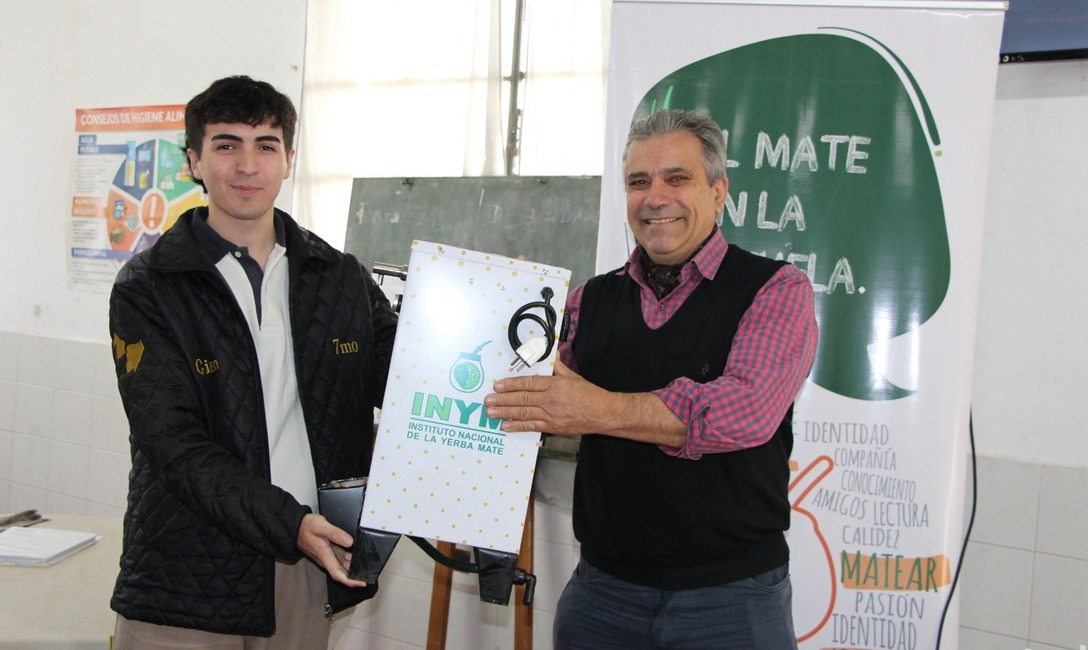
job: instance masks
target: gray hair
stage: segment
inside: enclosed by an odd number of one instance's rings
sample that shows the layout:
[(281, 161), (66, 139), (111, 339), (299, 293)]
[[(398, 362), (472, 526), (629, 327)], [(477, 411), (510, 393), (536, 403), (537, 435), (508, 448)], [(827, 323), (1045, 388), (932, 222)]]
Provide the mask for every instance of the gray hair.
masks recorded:
[(727, 161), (724, 137), (721, 129), (715, 121), (708, 116), (691, 111), (678, 109), (667, 109), (652, 113), (633, 124), (629, 132), (623, 155), (623, 162), (626, 166), (627, 152), (633, 142), (643, 140), (658, 135), (666, 135), (678, 132), (688, 132), (700, 140), (702, 151), (702, 160), (709, 184), (726, 177), (726, 165)]

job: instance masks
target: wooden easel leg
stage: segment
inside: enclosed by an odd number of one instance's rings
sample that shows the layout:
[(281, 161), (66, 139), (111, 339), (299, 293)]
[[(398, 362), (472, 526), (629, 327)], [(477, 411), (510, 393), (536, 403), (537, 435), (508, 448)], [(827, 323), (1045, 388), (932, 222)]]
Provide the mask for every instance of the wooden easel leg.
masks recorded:
[[(434, 569), (427, 642), (426, 646), (427, 650), (445, 650), (452, 588), (452, 569), (436, 562)], [(454, 549), (454, 544), (450, 542), (438, 541), (436, 547), (440, 553), (451, 557)]]
[[(514, 650), (532, 650), (533, 638), (533, 612), (532, 605), (523, 604), (525, 585), (516, 585), (514, 597), (515, 619), (515, 631)], [(534, 533), (534, 497), (531, 490), (521, 545), (519, 552), (518, 566), (529, 573), (533, 573)]]
[[(452, 570), (441, 563), (436, 563), (434, 570), (426, 650), (445, 650), (452, 589)], [(533, 616), (532, 605), (523, 604), (526, 585), (517, 585), (513, 596), (515, 616), (515, 629), (514, 650), (532, 650)], [(518, 566), (529, 573), (533, 573), (534, 531), (534, 496), (530, 493), (528, 507), (518, 559)], [(455, 544), (438, 540), (436, 547), (440, 553), (449, 556), (453, 555)]]

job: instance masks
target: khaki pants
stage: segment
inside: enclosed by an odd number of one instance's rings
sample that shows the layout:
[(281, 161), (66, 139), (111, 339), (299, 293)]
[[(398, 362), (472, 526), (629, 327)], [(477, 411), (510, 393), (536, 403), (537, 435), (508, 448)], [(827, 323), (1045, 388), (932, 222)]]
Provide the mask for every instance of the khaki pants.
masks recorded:
[(326, 650), (332, 621), (324, 616), (324, 608), (327, 598), (325, 574), (309, 560), (304, 559), (294, 564), (276, 563), (275, 609), (276, 631), (272, 637), (244, 636), (215, 633), (130, 620), (118, 615), (112, 646), (113, 650), (174, 650), (188, 648), (223, 650)]

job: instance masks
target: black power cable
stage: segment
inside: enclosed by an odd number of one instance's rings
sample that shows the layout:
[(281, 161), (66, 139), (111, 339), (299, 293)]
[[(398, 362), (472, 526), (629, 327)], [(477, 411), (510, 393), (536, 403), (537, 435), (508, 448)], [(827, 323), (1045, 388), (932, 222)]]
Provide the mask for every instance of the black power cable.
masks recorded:
[[(552, 352), (556, 338), (556, 332), (557, 312), (550, 302), (555, 292), (549, 287), (544, 287), (541, 291), (541, 296), (543, 300), (527, 303), (514, 312), (509, 322), (508, 331), (508, 339), (512, 349), (517, 353), (521, 349), (523, 344), (518, 334), (518, 328), (522, 322), (527, 320), (537, 323), (544, 331), (543, 335), (546, 343), (545, 350), (538, 358), (545, 358)], [(544, 313), (544, 318), (534, 313), (529, 312), (534, 309), (541, 309)]]
[(977, 505), (977, 468), (975, 443), (973, 429), (973, 414), (969, 412), (969, 431), (970, 453), (972, 476), (972, 495), (970, 516), (965, 533), (962, 547), (947, 599), (942, 610), (935, 650), (940, 650), (941, 642), (946, 616), (961, 573), (963, 560), (973, 527)]

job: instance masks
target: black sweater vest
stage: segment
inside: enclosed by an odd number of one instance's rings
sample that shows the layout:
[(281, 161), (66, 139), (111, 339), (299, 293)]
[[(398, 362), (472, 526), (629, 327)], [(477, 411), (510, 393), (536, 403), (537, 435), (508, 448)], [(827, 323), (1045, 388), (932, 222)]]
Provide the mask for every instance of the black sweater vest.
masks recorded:
[[(584, 557), (597, 568), (629, 582), (664, 589), (687, 589), (718, 585), (756, 575), (786, 563), (789, 555), (783, 532), (789, 527), (788, 459), (792, 449), (792, 406), (771, 439), (761, 446), (729, 453), (708, 454), (696, 461), (672, 458), (655, 445), (600, 435), (582, 436), (575, 481), (573, 524)], [(762, 258), (731, 245), (714, 281), (703, 281), (667, 323), (657, 330), (649, 329), (642, 318), (638, 285), (627, 275), (606, 274), (590, 279), (583, 292), (578, 326), (572, 346), (579, 373), (592, 383), (616, 392), (644, 392), (661, 388), (680, 376), (704, 383), (721, 376), (739, 323), (757, 293), (784, 263)]]

